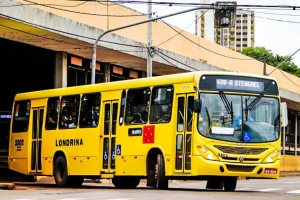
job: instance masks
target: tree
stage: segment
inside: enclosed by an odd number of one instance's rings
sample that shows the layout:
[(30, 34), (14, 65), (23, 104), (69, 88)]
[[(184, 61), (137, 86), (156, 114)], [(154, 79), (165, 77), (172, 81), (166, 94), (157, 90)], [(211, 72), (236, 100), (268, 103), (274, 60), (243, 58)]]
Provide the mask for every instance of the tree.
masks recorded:
[[(285, 56), (281, 56), (277, 54), (273, 54), (271, 50), (268, 50), (264, 47), (247, 47), (242, 50), (241, 53), (245, 55), (253, 58), (259, 61), (264, 62), (264, 57), (266, 54), (267, 58), (267, 64), (273, 66), (273, 67), (277, 67), (280, 64), (279, 69), (294, 75), (300, 77), (300, 69), (292, 62), (292, 58), (288, 58), (289, 56), (290, 55)], [(282, 62), (286, 59), (288, 59), (284, 62)]]

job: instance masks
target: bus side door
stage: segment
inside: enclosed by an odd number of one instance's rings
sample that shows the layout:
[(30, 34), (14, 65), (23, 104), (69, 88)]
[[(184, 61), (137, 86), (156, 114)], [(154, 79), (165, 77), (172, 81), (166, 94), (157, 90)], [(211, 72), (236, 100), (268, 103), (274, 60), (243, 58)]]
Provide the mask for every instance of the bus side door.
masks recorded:
[(103, 152), (99, 154), (102, 155), (101, 178), (112, 178), (114, 173), (115, 173), (115, 155), (116, 133), (117, 117), (118, 111), (118, 102), (116, 101), (104, 101), (103, 108), (103, 116), (102, 120), (104, 120), (102, 124), (103, 124), (103, 135), (102, 133), (100, 137), (102, 137), (101, 140), (100, 150)]
[(30, 173), (40, 173), (42, 170), (41, 158), (42, 142), (42, 130), (44, 111), (44, 107), (35, 107), (33, 108), (32, 109), (32, 127), (31, 142), (30, 169)]
[(177, 102), (175, 106), (177, 105), (177, 109), (176, 130), (176, 142), (175, 165), (175, 173), (190, 173), (191, 171), (191, 149), (192, 139), (193, 109), (194, 93), (190, 94), (180, 94), (176, 96), (176, 100)]

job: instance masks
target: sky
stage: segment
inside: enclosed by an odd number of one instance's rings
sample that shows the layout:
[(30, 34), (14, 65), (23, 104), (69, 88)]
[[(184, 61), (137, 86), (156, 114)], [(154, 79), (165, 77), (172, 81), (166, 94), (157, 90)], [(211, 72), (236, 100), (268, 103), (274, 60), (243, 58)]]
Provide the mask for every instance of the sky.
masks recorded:
[[(286, 9), (272, 8), (266, 8), (266, 6), (280, 6), (284, 5), (293, 6), (300, 6), (300, 0), (236, 0), (237, 6), (242, 5), (257, 5), (264, 6), (264, 8), (249, 8), (250, 10), (255, 11), (255, 46), (264, 47), (269, 50), (274, 54), (277, 54), (281, 56), (288, 56), (293, 55), (292, 60), (300, 69), (300, 8), (295, 10), (284, 8)], [(195, 26), (194, 22), (195, 18), (195, 10), (187, 13), (165, 18), (162, 20), (172, 25), (194, 34), (195, 32)], [(155, 16), (162, 16), (192, 8), (192, 6), (182, 5), (179, 6), (175, 4), (171, 6), (167, 5), (152, 5), (152, 12), (155, 12)], [(126, 3), (125, 6), (144, 13), (148, 13), (148, 5), (139, 3), (134, 4), (132, 3)], [(152, 2), (190, 3), (200, 3), (200, 0), (152, 0)], [(210, 0), (210, 3), (214, 3), (217, 1)], [(138, 0), (145, 2), (150, 0)], [(223, 1), (225, 0), (218, 0)]]

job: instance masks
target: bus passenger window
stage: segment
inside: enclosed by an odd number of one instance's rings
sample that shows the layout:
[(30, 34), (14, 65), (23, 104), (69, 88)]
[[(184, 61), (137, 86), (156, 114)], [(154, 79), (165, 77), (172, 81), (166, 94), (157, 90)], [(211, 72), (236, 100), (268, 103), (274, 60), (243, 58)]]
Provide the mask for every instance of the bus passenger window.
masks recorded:
[(61, 102), (61, 113), (60, 124), (60, 128), (75, 128), (77, 127), (77, 123), (79, 107), (79, 102), (80, 96), (78, 95), (75, 95), (71, 96), (66, 96), (62, 97)]
[(141, 88), (137, 89), (132, 89), (128, 90), (127, 95), (126, 105), (125, 118), (125, 124), (142, 124), (147, 123), (148, 119), (149, 104), (150, 96), (151, 91), (150, 88)]
[(151, 101), (150, 112), (150, 122), (153, 123), (165, 123), (170, 121), (171, 119), (171, 114), (173, 98), (173, 86), (160, 86), (158, 87), (154, 87), (152, 91)]
[(58, 116), (59, 104), (60, 106), (60, 101), (59, 97), (53, 97), (48, 99), (47, 108), (47, 113), (46, 124), (45, 129), (48, 130), (55, 130), (57, 128)]
[(82, 96), (81, 103), (80, 115), (79, 126), (81, 128), (97, 127), (99, 122), (100, 104), (100, 93), (92, 93), (90, 94), (85, 94)]
[(28, 129), (29, 120), (30, 106), (30, 102), (29, 100), (27, 101), (21, 101), (15, 102), (14, 107), (13, 120), (12, 127), (12, 131), (13, 133), (22, 132), (26, 132)]

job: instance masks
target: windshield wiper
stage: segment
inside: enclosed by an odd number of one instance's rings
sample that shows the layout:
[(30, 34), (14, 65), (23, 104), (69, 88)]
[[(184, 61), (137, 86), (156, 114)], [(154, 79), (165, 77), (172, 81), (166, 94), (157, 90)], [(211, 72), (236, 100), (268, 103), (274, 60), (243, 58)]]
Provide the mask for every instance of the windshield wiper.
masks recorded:
[(245, 110), (251, 110), (257, 103), (264, 95), (264, 92), (269, 86), (271, 84), (272, 80), (269, 80), (269, 81), (264, 88), (264, 90), (263, 92), (258, 95), (260, 96), (258, 96), (247, 106), (246, 106)]
[(225, 106), (227, 113), (229, 113), (231, 116), (231, 124), (233, 124), (233, 111), (232, 106), (232, 102), (233, 101), (229, 102), (223, 91), (220, 91), (219, 93), (220, 97), (223, 102), (223, 103)]
[(208, 118), (209, 128), (211, 124), (209, 113), (207, 107), (205, 107), (206, 113), (208, 117)]
[(245, 109), (246, 110), (251, 110), (257, 103), (264, 95), (264, 93), (262, 93), (254, 99)]

